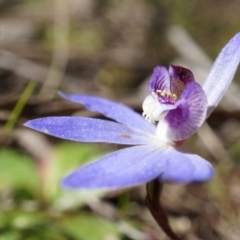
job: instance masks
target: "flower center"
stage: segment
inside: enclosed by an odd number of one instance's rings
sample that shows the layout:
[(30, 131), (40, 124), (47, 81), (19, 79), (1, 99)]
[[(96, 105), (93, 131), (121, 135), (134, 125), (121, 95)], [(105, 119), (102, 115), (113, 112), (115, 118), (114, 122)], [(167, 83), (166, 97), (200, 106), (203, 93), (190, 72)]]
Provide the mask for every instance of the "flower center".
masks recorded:
[(177, 95), (174, 93), (169, 92), (165, 90), (156, 90), (156, 91), (151, 93), (153, 97), (159, 99), (160, 102), (163, 103), (174, 104), (178, 99)]
[(163, 92), (164, 96), (160, 96), (162, 97), (162, 101), (159, 100), (159, 93), (160, 92), (156, 93), (153, 92), (152, 94), (147, 96), (144, 101), (142, 106), (143, 108), (143, 114), (142, 114), (149, 122), (154, 123), (163, 119), (166, 115), (168, 111), (175, 108), (174, 104), (173, 104), (176, 100), (178, 98), (171, 93)]

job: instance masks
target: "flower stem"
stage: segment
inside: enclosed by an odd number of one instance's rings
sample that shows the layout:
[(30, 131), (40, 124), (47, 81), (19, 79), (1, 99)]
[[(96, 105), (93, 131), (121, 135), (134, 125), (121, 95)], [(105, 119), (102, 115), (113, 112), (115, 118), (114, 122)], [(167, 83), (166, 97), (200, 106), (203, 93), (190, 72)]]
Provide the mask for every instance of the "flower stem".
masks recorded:
[(159, 200), (163, 188), (163, 184), (161, 183), (156, 179), (154, 181), (147, 183), (147, 187), (146, 185), (147, 191), (147, 195), (145, 199), (145, 202), (151, 213), (153, 217), (157, 223), (163, 230), (167, 235), (169, 237), (173, 240), (179, 240), (181, 239), (177, 237), (169, 225), (168, 219), (166, 214), (163, 209), (160, 201)]
[(30, 81), (19, 99), (16, 104), (10, 115), (8, 120), (4, 127), (4, 129), (8, 134), (13, 130), (14, 126), (16, 123), (18, 119), (18, 118), (22, 111), (25, 105), (30, 97), (36, 86), (36, 82), (32, 81)]

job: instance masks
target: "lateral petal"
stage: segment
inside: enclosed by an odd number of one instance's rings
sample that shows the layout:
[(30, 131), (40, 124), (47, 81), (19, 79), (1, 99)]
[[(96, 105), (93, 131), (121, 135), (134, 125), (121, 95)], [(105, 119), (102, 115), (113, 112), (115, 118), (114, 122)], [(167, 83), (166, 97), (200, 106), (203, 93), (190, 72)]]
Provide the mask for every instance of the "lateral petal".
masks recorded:
[(193, 180), (189, 179), (192, 181), (199, 182), (208, 180), (214, 176), (214, 170), (212, 166), (209, 162), (198, 155), (194, 154), (186, 153), (181, 153), (184, 155), (189, 159), (194, 166), (194, 172), (191, 178), (195, 180)]
[(192, 135), (202, 124), (205, 119), (206, 115), (207, 107), (207, 99), (204, 92), (199, 84), (195, 82), (189, 82), (186, 86), (182, 94), (180, 99), (176, 103), (176, 109), (170, 110), (164, 119), (159, 122), (157, 126), (157, 131), (156, 133), (158, 137), (164, 140), (171, 141), (179, 141), (184, 140), (188, 137)]
[(218, 56), (213, 65), (202, 87), (206, 94), (208, 101), (208, 107), (207, 118), (211, 114), (214, 109), (218, 104), (227, 90), (234, 76), (240, 61), (240, 32), (231, 39), (221, 51)]
[(214, 173), (212, 166), (209, 162), (197, 155), (191, 154), (182, 153), (172, 148), (164, 152), (164, 157), (160, 158), (165, 161), (165, 166), (162, 174), (160, 175), (159, 180), (163, 182), (171, 182), (182, 183), (199, 182), (206, 181), (213, 177)]
[(62, 186), (66, 188), (77, 189), (93, 189), (102, 188), (109, 189), (122, 188), (129, 187), (145, 183), (150, 181), (156, 178), (160, 175), (163, 168), (163, 163), (161, 160), (161, 153), (158, 148), (150, 145), (145, 145), (141, 146), (136, 146), (120, 150), (109, 154), (96, 161), (82, 167), (65, 177), (62, 181)]
[(122, 104), (116, 102), (101, 98), (92, 96), (82, 95), (70, 95), (59, 92), (59, 95), (65, 99), (72, 102), (78, 103), (84, 105), (84, 107), (91, 111), (98, 112), (109, 118), (126, 125), (132, 128), (138, 129), (138, 130), (150, 133), (153, 133), (155, 129), (154, 125), (148, 122), (139, 114), (134, 111), (130, 108)]
[(123, 144), (133, 145), (144, 144), (149, 143), (150, 139), (144, 134), (136, 130), (130, 128), (126, 126), (115, 122), (97, 119), (88, 118), (80, 117), (47, 117), (28, 121), (24, 124), (25, 126), (44, 133), (50, 135), (64, 139), (76, 141), (81, 142), (101, 142)]

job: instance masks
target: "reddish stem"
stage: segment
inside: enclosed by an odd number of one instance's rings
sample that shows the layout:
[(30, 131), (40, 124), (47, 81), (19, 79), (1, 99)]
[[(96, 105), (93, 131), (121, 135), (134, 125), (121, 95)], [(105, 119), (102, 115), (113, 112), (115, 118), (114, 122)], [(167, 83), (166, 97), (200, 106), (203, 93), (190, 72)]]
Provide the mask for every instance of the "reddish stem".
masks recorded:
[[(145, 199), (145, 202), (149, 209), (153, 217), (157, 223), (169, 237), (173, 240), (180, 240), (180, 238), (178, 238), (172, 230), (169, 224), (167, 216), (163, 209), (160, 200), (159, 202), (159, 198), (161, 193), (162, 186), (157, 179), (152, 182), (147, 184), (147, 195)], [(150, 193), (150, 184), (153, 184), (153, 187)]]

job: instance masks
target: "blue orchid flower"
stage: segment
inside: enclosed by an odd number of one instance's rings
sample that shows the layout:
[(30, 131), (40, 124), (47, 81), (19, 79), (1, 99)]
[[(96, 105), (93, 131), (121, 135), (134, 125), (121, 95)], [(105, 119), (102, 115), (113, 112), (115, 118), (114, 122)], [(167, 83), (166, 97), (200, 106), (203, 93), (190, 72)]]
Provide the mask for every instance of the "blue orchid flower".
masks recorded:
[(157, 179), (161, 182), (170, 182), (185, 183), (206, 181), (214, 175), (213, 167), (208, 161), (195, 154), (179, 152), (176, 148), (190, 136), (195, 133), (218, 104), (231, 82), (238, 66), (240, 59), (240, 33), (237, 33), (222, 50), (216, 60), (202, 87), (196, 82), (191, 71), (183, 67), (170, 65), (169, 70), (161, 66), (155, 68), (149, 83), (149, 94), (143, 102), (143, 116), (126, 106), (116, 102), (92, 96), (59, 94), (66, 100), (84, 105), (86, 109), (100, 113), (114, 121), (96, 119), (81, 117), (49, 117), (37, 119), (26, 122), (25, 126), (50, 135), (64, 139), (82, 142), (99, 142), (131, 145), (130, 147), (116, 151), (78, 169), (64, 178), (61, 186), (74, 189), (119, 188), (129, 187), (145, 183)]

